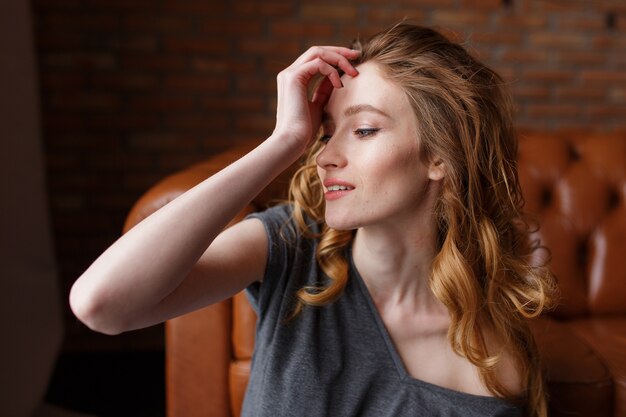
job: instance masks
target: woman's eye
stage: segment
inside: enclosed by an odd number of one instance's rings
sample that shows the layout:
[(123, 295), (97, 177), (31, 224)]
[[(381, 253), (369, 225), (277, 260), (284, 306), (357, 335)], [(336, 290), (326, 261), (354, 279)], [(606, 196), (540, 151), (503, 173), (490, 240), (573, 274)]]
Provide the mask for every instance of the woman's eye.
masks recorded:
[(362, 138), (366, 137), (371, 136), (377, 133), (380, 129), (376, 128), (361, 128), (354, 130), (354, 133), (357, 137)]
[(331, 139), (332, 135), (328, 134), (324, 134), (319, 138), (320, 142), (325, 143), (326, 143)]

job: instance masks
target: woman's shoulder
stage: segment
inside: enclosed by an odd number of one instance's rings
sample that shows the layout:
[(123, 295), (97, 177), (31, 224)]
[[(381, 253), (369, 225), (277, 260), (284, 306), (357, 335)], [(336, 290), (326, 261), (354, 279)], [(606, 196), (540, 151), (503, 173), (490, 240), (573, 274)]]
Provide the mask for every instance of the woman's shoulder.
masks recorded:
[(491, 332), (486, 332), (486, 340), (489, 352), (492, 354), (499, 355), (499, 359), (495, 367), (495, 375), (498, 381), (507, 392), (516, 397), (522, 397), (526, 390), (526, 382), (523, 377), (523, 371), (515, 347), (508, 345), (501, 341)]

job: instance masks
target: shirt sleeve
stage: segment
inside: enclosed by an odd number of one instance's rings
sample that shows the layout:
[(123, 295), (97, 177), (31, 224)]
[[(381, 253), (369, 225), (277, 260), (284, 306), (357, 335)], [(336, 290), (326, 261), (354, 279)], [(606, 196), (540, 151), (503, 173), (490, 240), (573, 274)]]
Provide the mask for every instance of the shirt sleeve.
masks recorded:
[(246, 294), (257, 315), (263, 314), (270, 302), (272, 295), (283, 291), (288, 283), (284, 282), (289, 279), (289, 272), (293, 270), (292, 265), (294, 257), (293, 252), (298, 237), (292, 219), (292, 207), (288, 205), (279, 205), (257, 213), (250, 214), (247, 218), (254, 218), (260, 220), (264, 226), (268, 241), (268, 256), (263, 281), (253, 283), (246, 288)]

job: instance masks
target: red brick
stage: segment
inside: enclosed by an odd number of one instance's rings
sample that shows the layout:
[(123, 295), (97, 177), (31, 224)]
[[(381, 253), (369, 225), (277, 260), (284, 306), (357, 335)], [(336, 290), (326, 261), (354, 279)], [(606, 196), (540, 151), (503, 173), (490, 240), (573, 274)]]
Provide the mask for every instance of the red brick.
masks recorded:
[(263, 110), (267, 100), (257, 96), (241, 96), (237, 97), (229, 96), (230, 97), (212, 98), (205, 98), (202, 102), (203, 107), (209, 110), (226, 110), (254, 112), (259, 112)]
[(137, 34), (132, 35), (114, 36), (106, 39), (102, 43), (102, 48), (105, 50), (123, 51), (140, 52), (156, 52), (159, 46), (159, 41), (155, 35)]
[(624, 55), (618, 56), (614, 55), (607, 58), (608, 63), (615, 68), (626, 68), (626, 54), (622, 54)]
[(439, 32), (450, 41), (454, 43), (460, 44), (464, 44), (467, 40), (465, 34), (461, 31), (452, 29), (448, 27), (435, 27)]
[(583, 14), (562, 14), (555, 20), (556, 28), (560, 30), (587, 31), (595, 31), (605, 29), (605, 18), (604, 14), (596, 13), (587, 11)]
[(214, 54), (227, 54), (231, 48), (229, 40), (221, 38), (217, 39), (213, 37), (183, 36), (169, 36), (164, 38), (163, 45), (166, 51), (175, 52), (191, 53)]
[(384, 24), (379, 23), (375, 25), (370, 25), (366, 27), (362, 27), (357, 25), (345, 24), (340, 25), (340, 44), (347, 45), (349, 46), (353, 40), (357, 40), (358, 39), (362, 41), (367, 39), (382, 30), (386, 29), (390, 25)]
[(564, 12), (570, 13), (574, 12), (585, 11), (587, 1), (583, 0), (558, 0), (554, 1), (541, 1), (523, 2), (524, 5), (534, 11), (545, 12), (557, 12), (555, 13)]
[(470, 25), (477, 26), (482, 26), (487, 24), (489, 19), (488, 13), (466, 10), (462, 11), (454, 10), (435, 10), (432, 14), (432, 21), (434, 25), (440, 25), (446, 27), (462, 27)]
[(575, 65), (577, 66), (580, 65), (588, 66), (593, 65), (602, 65), (606, 60), (606, 54), (596, 51), (580, 51), (569, 50), (565, 51), (559, 51), (554, 55), (556, 55), (556, 59), (559, 63)]
[(47, 106), (45, 102), (43, 103), (45, 111), (42, 114), (42, 124), (46, 134), (70, 133), (74, 133), (77, 131), (82, 131), (85, 129), (86, 125), (84, 116), (75, 112), (71, 113), (64, 111), (57, 110), (48, 106)]
[(612, 34), (602, 33), (592, 37), (591, 43), (594, 48), (604, 50), (602, 49), (607, 49), (614, 48), (619, 45), (619, 37), (616, 37)]
[(563, 48), (584, 48), (589, 45), (588, 39), (584, 34), (576, 33), (560, 33), (538, 32), (529, 34), (529, 38), (531, 45), (535, 45), (540, 47)]
[(238, 117), (236, 121), (236, 126), (237, 130), (244, 132), (259, 132), (260, 134), (264, 134), (269, 135), (274, 128), (275, 124), (275, 119), (271, 117), (256, 115), (244, 115)]
[[(352, 47), (352, 39), (356, 37), (354, 32), (352, 37), (337, 38), (336, 36), (322, 37), (309, 37), (303, 40), (302, 46), (294, 56), (289, 56), (289, 64), (284, 67), (289, 65), (302, 53), (311, 47), (315, 46), (330, 45), (335, 46)], [(264, 65), (267, 64), (271, 58), (265, 60)], [(276, 71), (271, 72), (276, 74)]]
[(473, 43), (483, 43), (497, 45), (505, 45), (507, 46), (520, 44), (522, 41), (522, 34), (518, 32), (500, 31), (486, 32), (478, 32), (472, 33), (469, 37), (469, 41)]
[(78, 91), (70, 93), (67, 92), (50, 94), (45, 100), (45, 103), (56, 109), (63, 109), (86, 110), (90, 109), (105, 110), (111, 111), (120, 108), (121, 103), (120, 99), (116, 94), (90, 91)]
[(618, 103), (625, 103), (626, 101), (626, 86), (622, 86), (622, 87), (615, 88), (611, 88), (608, 94), (608, 97), (611, 102)]
[(180, 90), (211, 92), (223, 92), (228, 90), (230, 81), (228, 77), (224, 76), (210, 75), (168, 75), (164, 77), (163, 86), (166, 90), (182, 91)]
[(527, 106), (528, 115), (534, 117), (542, 117), (573, 118), (580, 117), (584, 110), (579, 106), (572, 104), (533, 104)]
[(464, 45), (468, 53), (473, 57), (478, 60), (487, 64), (492, 58), (494, 52), (494, 48), (484, 45), (472, 45), (470, 48), (470, 45)]
[(136, 71), (137, 70), (146, 70), (153, 71), (157, 70), (170, 71), (175, 71), (184, 69), (187, 65), (187, 61), (183, 56), (177, 55), (158, 53), (123, 53), (119, 57), (120, 68), (124, 70)]
[(565, 82), (572, 79), (575, 76), (573, 71), (560, 70), (544, 69), (542, 70), (526, 70), (522, 71), (522, 77), (528, 80), (538, 82)]
[(129, 130), (140, 129), (152, 130), (161, 126), (161, 118), (158, 114), (126, 113), (116, 114), (102, 113), (91, 113), (83, 122), (84, 126), (89, 129), (94, 129), (100, 132), (125, 132)]
[(606, 11), (611, 11), (615, 12), (626, 13), (626, 3), (622, 0), (599, 0), (597, 6), (599, 10)]
[(270, 31), (272, 35), (283, 37), (309, 37), (328, 36), (332, 34), (333, 30), (332, 25), (325, 23), (318, 23), (304, 24), (292, 21), (282, 21), (271, 24)]
[(131, 135), (129, 142), (130, 147), (134, 149), (154, 151), (156, 150), (169, 151), (182, 151), (196, 149), (197, 147), (197, 142), (193, 137), (176, 133), (150, 132), (145, 133), (138, 133)]
[[(456, 6), (457, 4), (457, 0), (420, 0), (418, 5), (422, 7), (429, 6), (435, 6), (439, 7)], [(416, 3), (415, 0), (398, 0), (398, 4), (404, 5), (408, 5), (412, 7), (416, 7)], [(384, 4), (389, 4), (388, 0), (377, 0)]]
[(506, 82), (514, 82), (518, 80), (519, 79), (519, 75), (517, 69), (513, 67), (507, 66), (499, 66), (493, 68), (496, 73)]
[(500, 59), (505, 62), (526, 64), (546, 62), (551, 54), (546, 51), (542, 50), (529, 50), (514, 48), (508, 49), (502, 52)]
[(306, 19), (322, 19), (326, 20), (330, 19), (347, 20), (351, 20), (357, 18), (357, 6), (354, 4), (328, 3), (314, 2), (316, 3), (310, 3), (302, 4), (300, 8), (300, 16)]
[(90, 176), (86, 175), (75, 175), (72, 173), (68, 174), (59, 174), (54, 176), (48, 180), (48, 186), (56, 192), (70, 192), (80, 190), (89, 190), (94, 188), (94, 182)]
[(502, 14), (495, 17), (496, 23), (496, 27), (510, 29), (508, 30), (517, 29), (540, 29), (547, 26), (548, 18), (546, 14), (542, 13), (514, 13), (512, 14)]
[(149, 10), (154, 7), (154, 1), (148, 0), (135, 0), (131, 1), (121, 0), (83, 0), (83, 4), (88, 7), (99, 11), (104, 10), (129, 11), (142, 11)]
[(261, 2), (253, 0), (238, 0), (233, 2), (233, 9), (235, 14), (261, 16), (271, 16), (275, 17), (286, 16), (293, 16), (295, 11), (293, 2), (283, 1), (265, 1)]
[(215, 114), (166, 114), (163, 121), (165, 126), (170, 129), (193, 130), (204, 130), (208, 132), (212, 132), (229, 127), (229, 117), (225, 115)]
[(120, 29), (120, 17), (115, 14), (109, 14), (101, 12), (96, 14), (80, 13), (61, 13), (55, 12), (45, 14), (40, 22), (43, 30), (55, 32), (56, 31), (68, 32), (69, 31), (79, 31), (88, 33), (93, 32), (98, 33), (107, 32), (114, 32)]
[(403, 8), (391, 9), (387, 7), (374, 7), (367, 11), (368, 20), (378, 23), (384, 23), (386, 25), (390, 25), (400, 21), (413, 21), (418, 22), (426, 20), (426, 15), (425, 11), (414, 8), (409, 8), (405, 7)]
[(591, 106), (588, 111), (589, 115), (593, 118), (610, 119), (614, 118), (624, 124), (624, 120), (626, 120), (626, 105), (622, 104), (616, 104), (614, 105), (599, 105)]
[(199, 30), (203, 33), (216, 35), (220, 36), (229, 35), (236, 37), (249, 36), (261, 36), (263, 33), (263, 22), (260, 20), (252, 18), (237, 18), (235, 19), (223, 19), (219, 20), (215, 19), (207, 20), (202, 20), (199, 25)]
[(243, 39), (238, 42), (238, 51), (247, 54), (271, 55), (274, 56), (293, 56), (294, 58), (301, 52), (301, 48), (299, 42), (291, 40), (287, 41), (269, 40), (261, 39)]
[(189, 18), (180, 16), (167, 16), (159, 15), (154, 12), (150, 14), (145, 13), (133, 15), (127, 15), (123, 16), (122, 24), (122, 28), (131, 32), (138, 32), (140, 31), (153, 33), (156, 32), (184, 32), (188, 31), (191, 25)]
[(597, 100), (602, 100), (606, 98), (607, 94), (606, 90), (601, 88), (593, 87), (577, 87), (561, 86), (557, 86), (555, 93), (556, 97), (567, 99)]
[[(296, 57), (286, 57), (281, 59), (273, 57), (270, 57), (263, 60), (263, 68), (266, 74), (277, 75), (281, 71), (291, 65), (295, 58)], [(309, 47), (315, 45), (306, 45), (303, 51)]]
[(117, 60), (114, 54), (108, 53), (101, 53), (95, 52), (91, 53), (83, 52), (60, 52), (58, 53), (44, 53), (42, 60), (43, 67), (52, 68), (59, 68), (83, 70), (107, 70), (114, 69), (117, 64)]
[(81, 159), (79, 155), (74, 153), (56, 153), (48, 152), (46, 156), (46, 165), (48, 170), (59, 171), (63, 171), (76, 170), (81, 168)]
[(91, 84), (98, 89), (104, 89), (120, 91), (131, 91), (152, 90), (158, 87), (159, 81), (158, 76), (151, 74), (133, 74), (127, 73), (107, 74), (100, 73), (91, 75)]
[(34, 10), (40, 11), (53, 10), (57, 10), (61, 8), (74, 10), (78, 8), (82, 5), (82, 0), (32, 0), (32, 5)]
[(41, 75), (41, 87), (45, 90), (52, 90), (56, 91), (61, 90), (79, 90), (85, 88), (86, 84), (86, 76), (85, 74), (73, 72), (69, 73), (53, 73), (47, 72), (42, 74)]
[(542, 100), (547, 98), (550, 94), (550, 90), (545, 86), (532, 86), (518, 85), (514, 85), (511, 89), (511, 91), (514, 96), (516, 100), (519, 99), (528, 101), (540, 99)]
[(253, 93), (265, 93), (276, 94), (276, 80), (275, 76), (264, 78), (257, 76), (242, 76), (236, 78), (236, 90), (242, 92), (246, 94)]
[(255, 60), (251, 59), (238, 59), (237, 61), (223, 58), (215, 58), (195, 57), (191, 59), (190, 66), (194, 72), (205, 73), (217, 73), (240, 74), (247, 74), (252, 73), (256, 70), (258, 66)]
[(55, 193), (50, 199), (52, 208), (53, 210), (72, 211), (82, 210), (86, 205), (85, 196), (79, 194), (59, 193)]
[(37, 46), (41, 49), (49, 51), (62, 49), (63, 50), (73, 49), (74, 50), (81, 50), (87, 43), (87, 38), (79, 32), (71, 33), (53, 33), (48, 33), (44, 36), (39, 37)]
[(600, 70), (595, 71), (588, 70), (590, 71), (582, 71), (581, 76), (581, 80), (584, 82), (591, 83), (608, 84), (612, 85), (616, 83), (623, 83), (622, 85), (626, 84), (626, 72), (622, 71)]
[(626, 31), (626, 10), (617, 16), (616, 27), (622, 32)]
[(175, 13), (181, 13), (195, 15), (193, 16), (202, 15), (212, 16), (223, 14), (226, 12), (227, 2), (221, 1), (193, 0), (164, 0), (163, 9), (166, 14)]
[(502, 6), (502, 0), (461, 0), (461, 8), (473, 9), (496, 10), (500, 9)]
[(156, 96), (153, 94), (148, 96), (141, 96), (131, 97), (129, 101), (129, 106), (131, 110), (138, 111), (159, 111), (163, 112), (188, 111), (194, 108), (194, 98), (187, 95), (181, 96)]
[(68, 153), (78, 151), (82, 152), (87, 149), (106, 149), (104, 150), (118, 149), (122, 146), (123, 140), (119, 135), (112, 135), (100, 134), (93, 132), (78, 134), (69, 133), (59, 134), (50, 134), (46, 135), (48, 149)]

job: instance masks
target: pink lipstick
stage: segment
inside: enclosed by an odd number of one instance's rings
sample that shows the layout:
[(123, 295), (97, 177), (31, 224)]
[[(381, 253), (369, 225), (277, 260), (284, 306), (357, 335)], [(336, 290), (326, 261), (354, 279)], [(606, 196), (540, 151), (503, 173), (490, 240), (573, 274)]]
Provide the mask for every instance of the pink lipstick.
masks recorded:
[(325, 199), (328, 201), (336, 200), (348, 194), (355, 188), (354, 185), (338, 179), (331, 178), (324, 181), (323, 183), (325, 190)]

